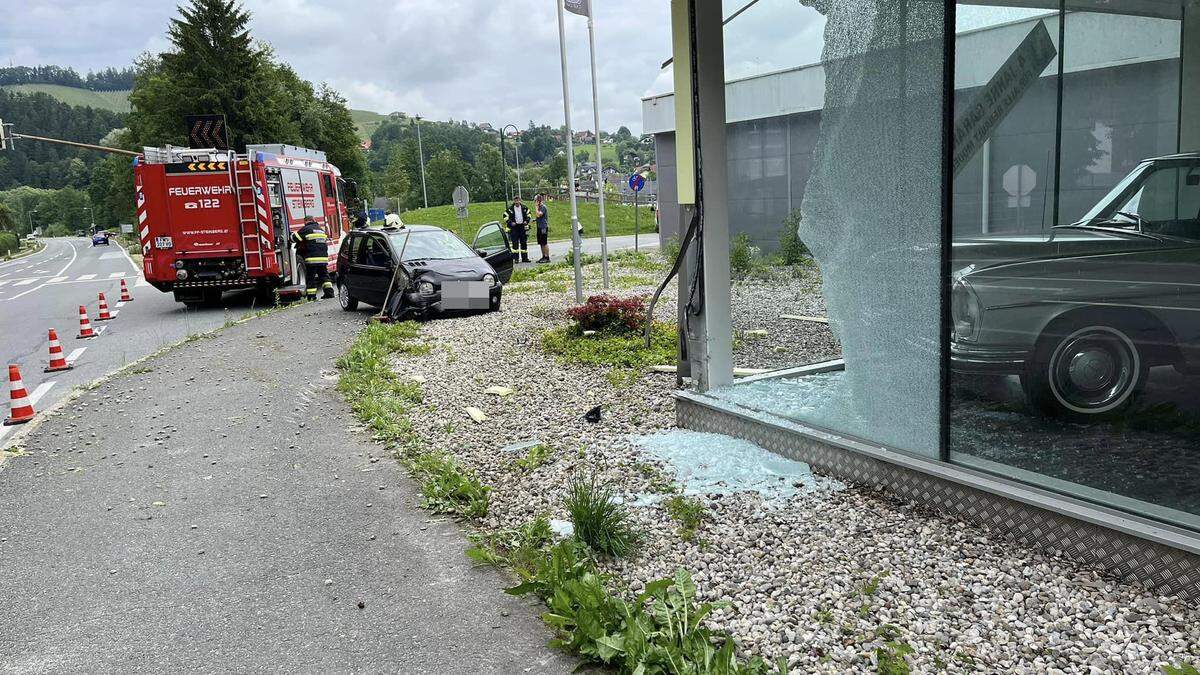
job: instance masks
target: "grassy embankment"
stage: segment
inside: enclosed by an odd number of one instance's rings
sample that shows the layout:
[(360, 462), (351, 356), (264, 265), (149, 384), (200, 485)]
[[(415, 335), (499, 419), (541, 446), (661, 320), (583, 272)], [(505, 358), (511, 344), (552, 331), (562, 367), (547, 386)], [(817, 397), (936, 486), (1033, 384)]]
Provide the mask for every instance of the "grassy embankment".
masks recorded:
[[(458, 221), (454, 207), (450, 205), (410, 210), (400, 215), (405, 223), (434, 225), (452, 230), (469, 243), (474, 239), (474, 235), (483, 224), (501, 219), (505, 210), (505, 203), (497, 201), (473, 204), (469, 208), (469, 217), (464, 221)], [(630, 206), (606, 203), (606, 233), (611, 236), (634, 234), (635, 224), (634, 208)], [(567, 201), (551, 201), (549, 205), (550, 229), (550, 241), (570, 240), (570, 207)], [(597, 203), (579, 203), (579, 217), (584, 229), (584, 237), (599, 237), (599, 212)], [(643, 205), (640, 209), (640, 234), (649, 237), (654, 236), (654, 226), (653, 213)], [(531, 246), (534, 239), (532, 232), (530, 236)]]

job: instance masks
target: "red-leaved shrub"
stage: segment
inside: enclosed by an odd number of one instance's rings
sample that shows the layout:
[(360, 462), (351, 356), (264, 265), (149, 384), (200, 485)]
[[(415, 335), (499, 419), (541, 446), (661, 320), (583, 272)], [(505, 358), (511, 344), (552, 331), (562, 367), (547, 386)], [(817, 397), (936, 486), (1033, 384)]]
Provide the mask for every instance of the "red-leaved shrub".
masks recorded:
[(594, 330), (600, 332), (622, 333), (640, 331), (644, 328), (646, 307), (644, 296), (633, 296), (625, 298), (604, 294), (589, 297), (584, 305), (573, 307), (567, 310), (567, 317), (577, 322), (579, 330)]

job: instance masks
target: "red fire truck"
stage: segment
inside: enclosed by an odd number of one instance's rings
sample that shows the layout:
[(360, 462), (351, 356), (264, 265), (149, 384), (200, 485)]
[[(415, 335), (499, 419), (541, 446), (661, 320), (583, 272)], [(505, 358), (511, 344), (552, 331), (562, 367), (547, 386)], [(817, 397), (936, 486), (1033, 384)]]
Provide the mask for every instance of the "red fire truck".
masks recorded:
[(174, 293), (175, 299), (190, 306), (219, 303), (223, 291), (252, 288), (269, 298), (277, 288), (303, 284), (303, 269), (289, 238), (310, 216), (325, 227), (329, 236), (329, 268), (333, 273), (340, 242), (350, 227), (346, 204), (347, 192), (351, 188), (323, 152), (286, 145), (250, 145), (243, 154), (211, 149), (147, 148), (134, 160), (137, 226), (144, 255), (145, 279), (161, 291)]

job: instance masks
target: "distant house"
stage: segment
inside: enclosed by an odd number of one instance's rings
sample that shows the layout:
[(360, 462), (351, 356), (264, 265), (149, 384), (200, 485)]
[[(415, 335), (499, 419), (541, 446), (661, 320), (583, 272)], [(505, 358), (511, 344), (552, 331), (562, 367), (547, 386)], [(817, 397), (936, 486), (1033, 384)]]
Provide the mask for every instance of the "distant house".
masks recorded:
[(585, 143), (590, 143), (595, 142), (596, 138), (595, 133), (586, 130), (584, 131), (575, 132), (573, 135), (575, 141)]
[(476, 125), (477, 129), (488, 132), (494, 131), (494, 129), (490, 123), (484, 122), (485, 123), (480, 123)]

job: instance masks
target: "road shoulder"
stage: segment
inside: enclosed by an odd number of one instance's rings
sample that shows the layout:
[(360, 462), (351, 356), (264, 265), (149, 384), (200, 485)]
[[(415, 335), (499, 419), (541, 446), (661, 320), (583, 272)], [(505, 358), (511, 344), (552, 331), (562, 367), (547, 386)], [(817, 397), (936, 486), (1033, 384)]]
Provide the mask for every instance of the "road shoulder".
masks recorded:
[(491, 570), (475, 568), (463, 554), (463, 534), (455, 524), (419, 511), (414, 486), (394, 462), (379, 459), (364, 434), (347, 432), (353, 418), (334, 390), (333, 361), (350, 343), (364, 316), (343, 314), (330, 302), (250, 320), (158, 355), (85, 392), (24, 438), (25, 455), (10, 460), (0, 472), (0, 595), (9, 601), (8, 622), (25, 627), (0, 638), (0, 661), (19, 671), (190, 670), (282, 670), (444, 672), (567, 672), (573, 663), (544, 645), (548, 636), (530, 605), (501, 593), (506, 580)]

